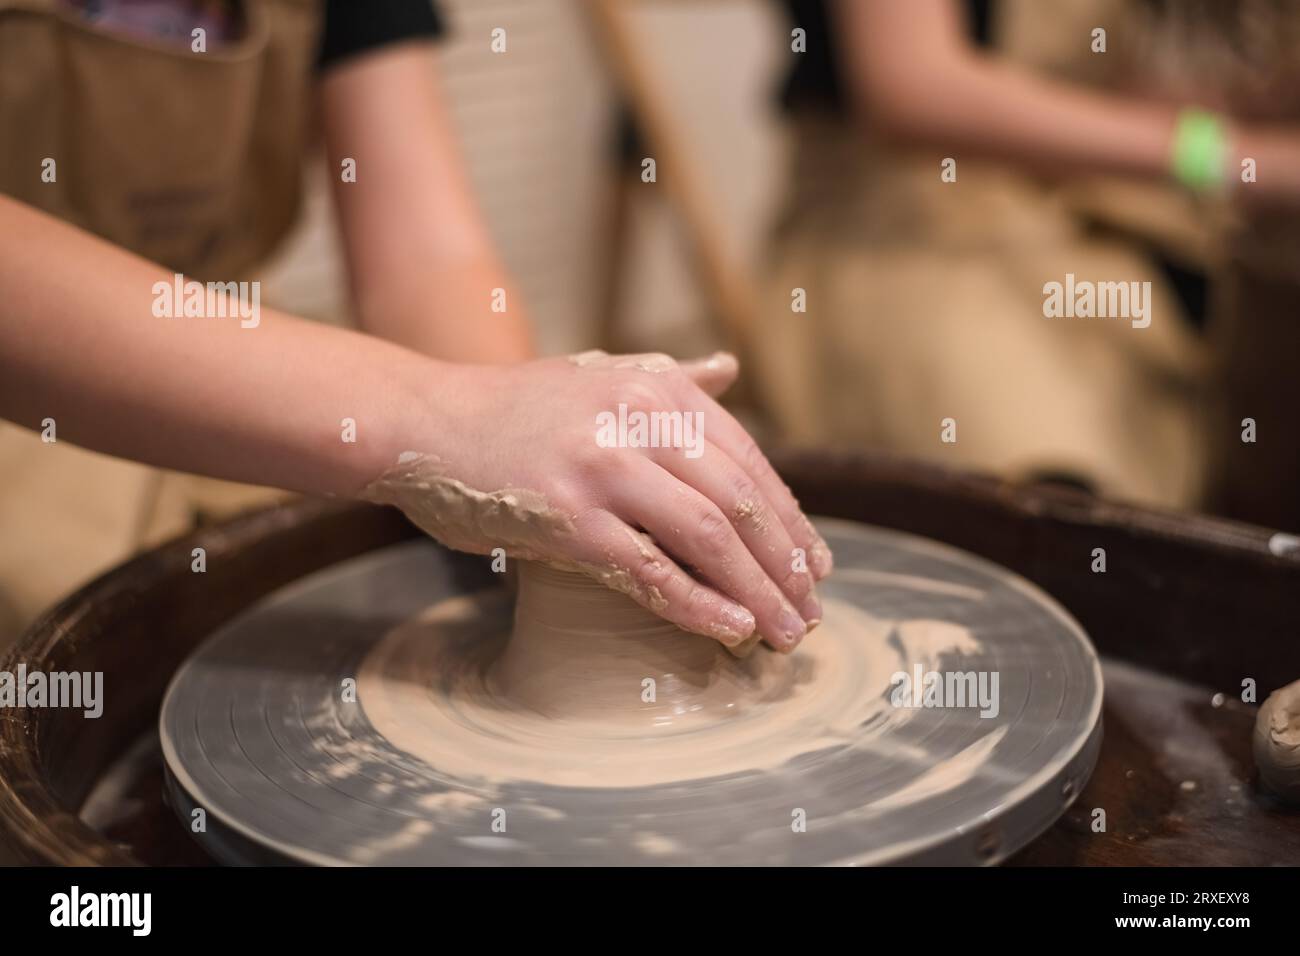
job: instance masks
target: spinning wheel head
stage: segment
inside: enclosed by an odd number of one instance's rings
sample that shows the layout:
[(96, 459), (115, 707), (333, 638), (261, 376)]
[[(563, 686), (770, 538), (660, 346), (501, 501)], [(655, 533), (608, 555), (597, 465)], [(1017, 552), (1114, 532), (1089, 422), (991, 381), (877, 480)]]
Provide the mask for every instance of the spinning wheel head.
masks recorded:
[[(281, 860), (316, 863), (517, 864), (991, 862), (1005, 857), (1044, 830), (1077, 794), (1095, 762), (1100, 739), (1101, 678), (1096, 656), (1077, 624), (1048, 597), (999, 567), (934, 542), (845, 522), (820, 520), (818, 526), (836, 553), (837, 573), (821, 584), (826, 620), (790, 658), (763, 650), (706, 671), (727, 685), (681, 679), (693, 664), (669, 650), (642, 667), (667, 698), (642, 699), (643, 681), (628, 685), (618, 721), (593, 703), (570, 716), (550, 714), (516, 686), (494, 687), (500, 676), (520, 676), (501, 652), (510, 624), (510, 600), (472, 560), (424, 541), (398, 545), (337, 565), (282, 589), (215, 634), (177, 673), (163, 706), (161, 732), (173, 804), (188, 823), (192, 809), (205, 810), (207, 847), (222, 861)], [(624, 720), (636, 706), (648, 707), (649, 721)]]

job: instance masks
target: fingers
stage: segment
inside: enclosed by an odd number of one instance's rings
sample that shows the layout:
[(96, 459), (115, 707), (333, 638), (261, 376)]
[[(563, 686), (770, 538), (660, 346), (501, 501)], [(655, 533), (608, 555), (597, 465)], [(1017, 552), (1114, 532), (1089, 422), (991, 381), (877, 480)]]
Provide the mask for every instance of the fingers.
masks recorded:
[(588, 572), (608, 586), (625, 593), (638, 603), (684, 630), (713, 638), (729, 647), (742, 646), (755, 630), (755, 618), (748, 610), (691, 577), (649, 539), (609, 512), (598, 511), (581, 520), (579, 529), (583, 543), (575, 556)]
[[(831, 553), (743, 426), (712, 400), (735, 380), (739, 364), (733, 355), (719, 352), (706, 359), (677, 363), (661, 353), (625, 356), (590, 353), (570, 357), (570, 363), (608, 375), (615, 369), (634, 373), (615, 383), (620, 406), (618, 428), (623, 429), (624, 405), (641, 418), (617, 433), (615, 445), (652, 449), (641, 455), (601, 457), (583, 471), (589, 488), (600, 488), (601, 544), (614, 548), (591, 562), (626, 570), (606, 581), (685, 629), (714, 636), (734, 647), (741, 632), (759, 635), (780, 650), (792, 650), (823, 613), (813, 583), (831, 571)], [(660, 430), (674, 423), (679, 427), (667, 444)], [(705, 584), (674, 563), (674, 558), (691, 568)], [(608, 464), (621, 459), (622, 467), (612, 472)], [(647, 531), (661, 549), (634, 529)], [(597, 444), (611, 447), (602, 431)]]
[(691, 404), (704, 412), (708, 441), (722, 450), (753, 482), (787, 532), (795, 548), (799, 549), (816, 581), (825, 577), (833, 570), (833, 559), (829, 548), (803, 512), (793, 495), (746, 430), (722, 407), (708, 398)]
[(822, 609), (807, 562), (798, 560), (797, 548), (774, 508), (753, 479), (716, 445), (707, 442), (700, 457), (692, 458), (667, 450), (658, 450), (653, 459), (658, 465), (714, 503), (728, 519), (743, 544), (754, 557), (765, 574), (776, 583), (810, 628), (821, 621)]
[(714, 587), (752, 612), (757, 631), (777, 650), (791, 651), (807, 633), (807, 622), (786, 596), (779, 584), (767, 573), (740, 536), (732, 522), (711, 499), (681, 481), (648, 458), (636, 457), (630, 461), (628, 480), (621, 481), (610, 497), (611, 510), (626, 521), (644, 528), (658, 543), (676, 558), (687, 563)]
[(712, 398), (716, 398), (725, 392), (735, 381), (739, 372), (739, 364), (737, 358), (730, 353), (719, 351), (704, 359), (697, 359), (678, 362), (679, 366), (696, 385)]

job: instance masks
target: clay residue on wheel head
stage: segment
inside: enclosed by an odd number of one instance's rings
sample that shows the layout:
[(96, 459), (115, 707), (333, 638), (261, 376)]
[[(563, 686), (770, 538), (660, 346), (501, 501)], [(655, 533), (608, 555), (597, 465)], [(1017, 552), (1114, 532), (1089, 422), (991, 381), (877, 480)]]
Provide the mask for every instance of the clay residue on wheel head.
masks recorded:
[(861, 746), (916, 715), (916, 710), (892, 706), (888, 692), (892, 676), (919, 663), (928, 668), (944, 654), (978, 654), (981, 647), (965, 627), (943, 621), (881, 619), (844, 601), (828, 599), (824, 627), (793, 656), (760, 648), (741, 660), (708, 638), (682, 632), (624, 596), (584, 577), (541, 564), (523, 563), (513, 624), (500, 592), (457, 597), (394, 629), (367, 656), (358, 675), (358, 698), (370, 722), (386, 739), (450, 778), (495, 786), (515, 781), (556, 786), (601, 787), (652, 786), (776, 768), (797, 757), (839, 746)]

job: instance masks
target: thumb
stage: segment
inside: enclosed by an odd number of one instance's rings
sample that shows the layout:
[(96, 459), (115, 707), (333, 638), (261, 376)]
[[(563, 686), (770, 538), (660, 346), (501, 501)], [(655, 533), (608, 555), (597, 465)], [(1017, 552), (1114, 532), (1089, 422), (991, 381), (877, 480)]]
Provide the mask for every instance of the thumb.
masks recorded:
[(680, 368), (704, 391), (712, 398), (716, 398), (726, 391), (735, 381), (739, 372), (739, 362), (735, 355), (720, 350), (707, 358), (682, 361), (678, 363)]

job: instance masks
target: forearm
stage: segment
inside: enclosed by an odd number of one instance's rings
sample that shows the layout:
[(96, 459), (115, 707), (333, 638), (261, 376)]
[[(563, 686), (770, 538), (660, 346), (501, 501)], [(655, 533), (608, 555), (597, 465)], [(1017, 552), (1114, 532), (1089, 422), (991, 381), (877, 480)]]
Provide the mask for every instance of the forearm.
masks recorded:
[(955, 155), (974, 155), (1009, 161), (1041, 171), (1114, 173), (1154, 178), (1168, 174), (1172, 138), (1179, 108), (1174, 104), (1095, 91), (1046, 77), (996, 57), (983, 55), (965, 39), (960, 19), (950, 0), (920, 0), (907, 4), (842, 1), (837, 7), (852, 94), (866, 118), (897, 138), (928, 144), (941, 144)]
[[(445, 360), (463, 362), (516, 362), (533, 356), (530, 326), (520, 297), (511, 286), (476, 201), (439, 84), (432, 51), (428, 44), (408, 44), (361, 57), (332, 69), (321, 81), (323, 125), (359, 323), (368, 331)], [(355, 177), (341, 175), (345, 160), (355, 161)]]
[(953, 65), (951, 73), (928, 76), (908, 102), (924, 104), (911, 114), (891, 113), (886, 125), (893, 133), (919, 142), (942, 144), (956, 153), (1013, 162), (1042, 173), (1079, 172), (1129, 175), (1146, 178), (1160, 178), (1168, 175), (1177, 108), (1167, 104), (1096, 94), (1030, 75), (1016, 66), (973, 55), (968, 61)]
[[(409, 268), (387, 268), (367, 271), (369, 280), (356, 289), (356, 307), (360, 326), (370, 333), (449, 362), (494, 364), (525, 361), (535, 356), (530, 323), (519, 294), (506, 277), (498, 262), (489, 257), (465, 262), (429, 261), (411, 264)], [(505, 311), (493, 311), (494, 300), (503, 304)]]
[[(213, 476), (305, 491), (345, 494), (355, 491), (396, 460), (417, 390), (435, 391), (445, 368), (427, 358), (363, 335), (309, 323), (263, 308), (256, 327), (243, 327), (239, 318), (157, 317), (155, 283), (174, 284), (174, 275), (92, 236), (0, 196), (0, 416), (35, 429), (47, 418), (55, 420), (57, 439), (144, 462)], [(356, 421), (356, 442), (344, 442), (344, 418)]]

